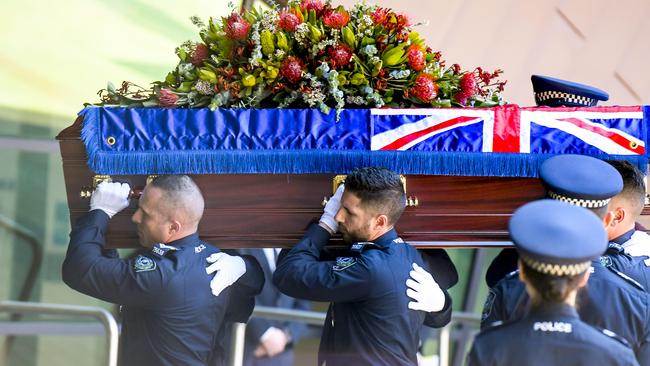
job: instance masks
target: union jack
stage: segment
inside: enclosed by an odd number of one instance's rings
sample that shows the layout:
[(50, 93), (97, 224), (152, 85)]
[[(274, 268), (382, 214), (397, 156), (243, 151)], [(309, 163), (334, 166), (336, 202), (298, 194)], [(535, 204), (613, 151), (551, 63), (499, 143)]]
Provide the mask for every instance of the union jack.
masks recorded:
[(495, 152), (561, 154), (570, 153), (600, 155), (604, 154), (619, 155), (645, 155), (645, 133), (643, 108), (639, 106), (625, 107), (545, 108), (520, 108), (514, 104), (486, 109), (371, 109), (372, 133), (370, 150), (406, 150), (472, 152)]

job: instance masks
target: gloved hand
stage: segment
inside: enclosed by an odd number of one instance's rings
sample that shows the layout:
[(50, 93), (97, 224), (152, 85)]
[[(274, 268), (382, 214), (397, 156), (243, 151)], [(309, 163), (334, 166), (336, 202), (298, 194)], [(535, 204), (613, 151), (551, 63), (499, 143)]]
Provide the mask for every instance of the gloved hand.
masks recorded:
[(111, 183), (107, 182), (101, 182), (96, 188), (91, 197), (90, 206), (90, 211), (97, 209), (104, 211), (111, 218), (117, 213), (129, 206), (129, 197), (131, 189), (128, 183), (119, 183), (115, 182)]
[(324, 211), (321, 217), (319, 222), (322, 223), (331, 229), (332, 232), (336, 233), (338, 230), (338, 225), (335, 219), (335, 217), (341, 205), (340, 201), (344, 191), (344, 186), (342, 183), (338, 188), (333, 196), (329, 200), (325, 206)]
[(205, 269), (208, 275), (217, 272), (211, 281), (210, 285), (213, 295), (217, 296), (226, 288), (238, 280), (246, 271), (246, 265), (242, 257), (229, 255), (223, 252), (215, 253), (206, 259), (207, 263), (213, 263)]
[(413, 270), (410, 271), (410, 278), (406, 280), (407, 292), (407, 296), (414, 300), (408, 303), (408, 308), (414, 310), (419, 310), (427, 312), (437, 312), (443, 310), (445, 303), (445, 294), (433, 278), (431, 274), (415, 263), (413, 263)]

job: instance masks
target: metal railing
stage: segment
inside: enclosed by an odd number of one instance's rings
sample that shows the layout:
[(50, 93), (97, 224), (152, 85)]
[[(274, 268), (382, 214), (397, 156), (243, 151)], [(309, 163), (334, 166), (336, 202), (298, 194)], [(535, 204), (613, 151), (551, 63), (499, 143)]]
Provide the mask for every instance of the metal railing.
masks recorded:
[[(278, 320), (300, 321), (309, 324), (322, 326), (326, 317), (326, 313), (320, 312), (277, 308), (262, 306), (256, 306), (251, 317), (257, 317)], [(477, 326), (480, 322), (480, 315), (472, 313), (462, 312), (453, 312), (451, 320), (446, 326), (440, 329), (439, 338), (439, 366), (445, 366), (449, 365), (451, 340), (451, 329), (458, 323), (470, 323)], [(230, 366), (243, 366), (244, 346), (246, 324), (242, 323), (235, 323), (232, 330), (232, 342), (231, 349)]]
[[(106, 341), (107, 351), (106, 360), (108, 366), (117, 366), (118, 349), (119, 331), (117, 323), (111, 313), (102, 308), (96, 307), (70, 305), (50, 304), (28, 302), (8, 301), (0, 301), (0, 312), (5, 312), (11, 314), (44, 314), (55, 315), (78, 316), (89, 316), (98, 319), (103, 325), (106, 331)], [(10, 333), (11, 327), (6, 327), (0, 322), (0, 334), (23, 334), (14, 331)]]

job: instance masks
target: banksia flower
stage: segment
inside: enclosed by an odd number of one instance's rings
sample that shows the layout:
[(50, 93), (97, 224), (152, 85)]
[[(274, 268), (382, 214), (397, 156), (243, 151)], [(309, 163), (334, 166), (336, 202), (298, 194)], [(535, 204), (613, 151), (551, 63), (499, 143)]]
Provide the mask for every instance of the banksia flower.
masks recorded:
[(350, 21), (350, 17), (348, 12), (341, 8), (337, 8), (329, 11), (324, 15), (323, 19), (323, 23), (327, 26), (331, 28), (338, 29), (343, 28)]
[(229, 38), (235, 40), (241, 40), (246, 38), (250, 30), (251, 26), (242, 16), (236, 13), (233, 13), (225, 20), (224, 31)]
[(200, 66), (202, 65), (204, 60), (209, 57), (209, 50), (208, 46), (202, 43), (198, 43), (200, 44), (197, 44), (191, 55), (191, 57), (190, 62), (195, 66)]
[(159, 103), (161, 107), (166, 108), (172, 108), (176, 106), (176, 103), (178, 99), (177, 95), (171, 91), (167, 89), (161, 89), (158, 94)]
[(423, 52), (419, 46), (415, 45), (411, 45), (407, 50), (408, 63), (411, 69), (415, 71), (420, 71), (424, 69), (426, 61), (425, 56)]
[(297, 58), (293, 57), (289, 57), (282, 63), (280, 71), (281, 75), (285, 77), (290, 83), (296, 83), (301, 80), (303, 71), (303, 67), (301, 63)]
[(473, 73), (466, 73), (461, 77), (460, 82), (460, 89), (454, 96), (458, 103), (464, 105), (466, 104), (468, 99), (475, 95), (477, 91), (477, 85), (475, 77)]
[(298, 25), (302, 23), (296, 15), (291, 12), (285, 11), (280, 13), (279, 18), (278, 25), (281, 29), (285, 31), (294, 32)]
[(410, 91), (410, 95), (411, 94), (419, 99), (424, 103), (428, 103), (438, 96), (439, 87), (434, 81), (432, 75), (426, 74), (421, 74), (416, 77), (413, 86)]
[(333, 68), (338, 68), (347, 66), (349, 63), (353, 54), (352, 49), (348, 46), (344, 44), (338, 44), (330, 48), (328, 54), (330, 58), (331, 62)]

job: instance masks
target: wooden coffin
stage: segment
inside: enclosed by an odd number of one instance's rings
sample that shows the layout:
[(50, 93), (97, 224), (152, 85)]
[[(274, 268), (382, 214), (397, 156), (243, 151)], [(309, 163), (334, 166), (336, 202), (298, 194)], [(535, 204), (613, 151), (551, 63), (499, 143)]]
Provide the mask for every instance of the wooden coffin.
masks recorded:
[[(205, 196), (206, 208), (200, 228), (201, 237), (224, 248), (255, 247), (287, 247), (299, 240), (309, 223), (321, 216), (323, 199), (331, 196), (335, 174), (207, 174), (193, 176)], [(506, 246), (508, 218), (515, 208), (530, 200), (542, 197), (543, 189), (538, 179), (485, 177), (406, 175), (407, 196), (412, 205), (406, 208), (397, 228), (403, 239), (418, 246)], [(60, 132), (57, 138), (60, 144), (71, 222), (88, 210), (90, 199), (79, 196), (83, 189), (91, 185), (95, 174), (88, 168), (86, 150), (80, 138), (81, 116), (74, 124)], [(136, 247), (138, 243), (131, 217), (137, 205), (134, 200), (130, 207), (114, 217), (109, 228), (108, 243), (110, 247)], [(127, 181), (134, 187), (144, 187), (147, 175), (111, 176), (113, 181)]]

